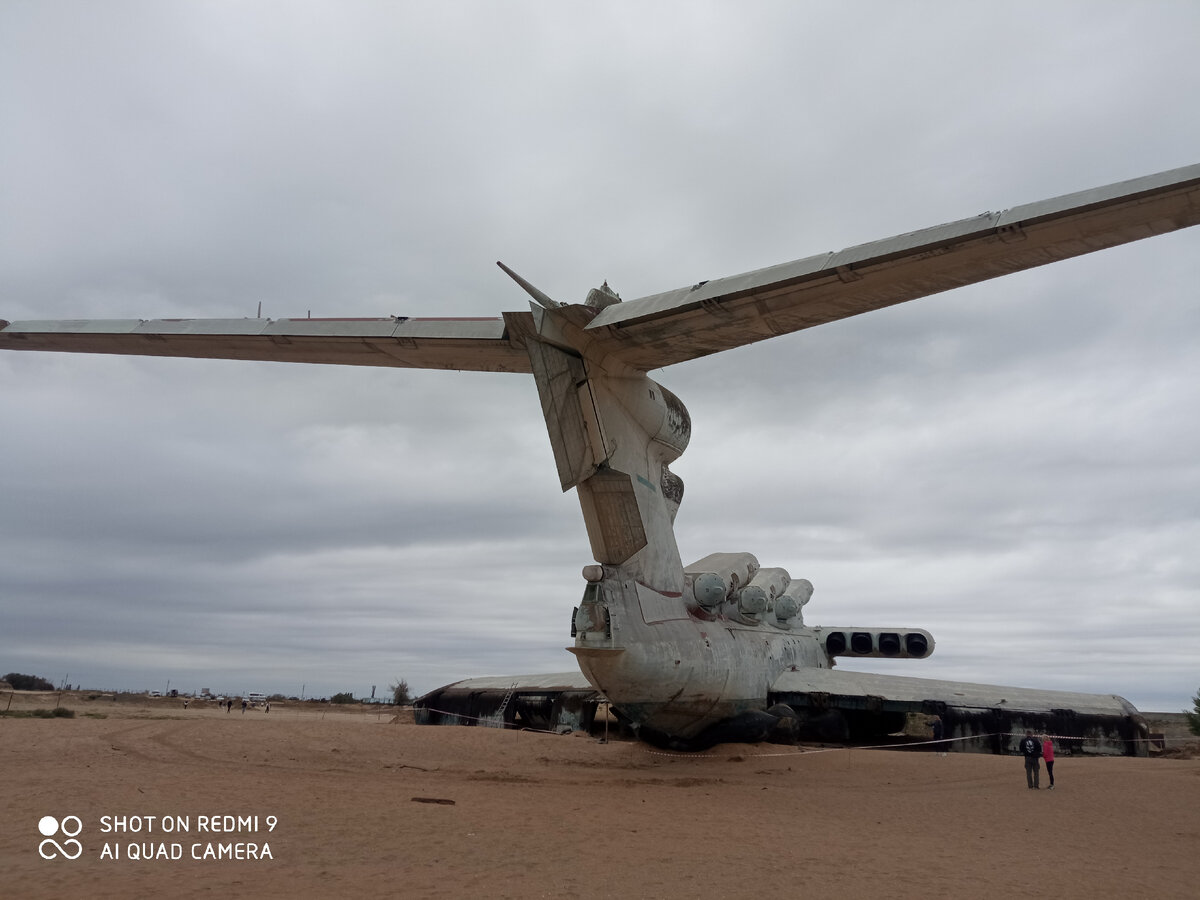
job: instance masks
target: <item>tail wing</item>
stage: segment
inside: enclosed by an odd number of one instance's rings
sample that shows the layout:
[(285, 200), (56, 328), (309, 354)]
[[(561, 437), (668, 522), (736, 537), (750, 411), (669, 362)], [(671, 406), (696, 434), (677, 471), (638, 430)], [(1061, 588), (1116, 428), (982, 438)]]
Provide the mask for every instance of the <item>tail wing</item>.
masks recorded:
[(1200, 164), (958, 221), (882, 240), (609, 306), (588, 325), (611, 355), (633, 367), (646, 371), (1038, 266), (1200, 224)]
[(0, 345), (2, 349), (229, 359), (498, 372), (530, 372), (529, 359), (522, 344), (511, 335), (508, 321), (524, 312), (502, 318), (466, 319), (389, 317), (380, 319), (281, 319), (81, 320), (0, 322)]

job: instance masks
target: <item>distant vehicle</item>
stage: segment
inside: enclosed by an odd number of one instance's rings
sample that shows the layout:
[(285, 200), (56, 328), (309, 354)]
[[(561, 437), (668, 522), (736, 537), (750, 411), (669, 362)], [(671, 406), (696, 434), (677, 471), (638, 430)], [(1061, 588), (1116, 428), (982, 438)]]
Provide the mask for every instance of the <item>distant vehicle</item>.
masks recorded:
[(264, 693), (258, 692), (249, 692), (246, 696), (246, 700), (253, 705), (258, 705), (266, 702), (267, 697)]

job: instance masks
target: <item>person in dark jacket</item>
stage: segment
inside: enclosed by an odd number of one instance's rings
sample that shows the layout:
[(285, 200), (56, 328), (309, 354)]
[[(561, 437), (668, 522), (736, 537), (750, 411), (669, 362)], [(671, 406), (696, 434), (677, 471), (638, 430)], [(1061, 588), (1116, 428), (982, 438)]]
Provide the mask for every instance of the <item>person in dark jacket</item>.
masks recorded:
[(1028, 789), (1040, 789), (1040, 769), (1039, 760), (1042, 754), (1042, 746), (1040, 741), (1034, 737), (1031, 730), (1027, 730), (1019, 745), (1020, 750), (1024, 757)]

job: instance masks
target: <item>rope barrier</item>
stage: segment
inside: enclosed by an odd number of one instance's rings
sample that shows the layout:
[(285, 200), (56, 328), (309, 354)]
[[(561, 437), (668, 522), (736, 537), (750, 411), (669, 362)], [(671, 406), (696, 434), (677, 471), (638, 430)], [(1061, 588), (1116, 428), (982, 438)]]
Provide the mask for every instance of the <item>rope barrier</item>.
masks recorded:
[[(905, 748), (930, 744), (944, 744), (957, 740), (970, 740), (978, 738), (990, 737), (995, 735), (977, 735), (969, 737), (911, 742), (900, 744), (856, 745), (844, 745), (833, 747), (798, 748), (793, 750), (768, 753), (755, 753), (749, 754), (756, 759), (760, 758), (802, 756), (848, 750), (865, 750)], [(689, 759), (720, 758), (720, 754), (678, 753), (644, 749), (641, 751), (649, 755)]]
[[(1014, 732), (997, 732), (965, 736), (896, 743), (869, 745), (845, 745), (834, 747), (800, 748), (790, 751), (748, 754), (754, 759), (760, 758), (801, 756), (845, 750), (872, 750), (920, 747), (934, 745), (945, 746), (954, 742), (980, 740), (998, 737), (1023, 737), (1024, 733)], [(642, 752), (649, 755), (685, 759), (706, 759), (721, 758), (722, 754), (702, 753), (678, 753), (642, 748)], [(1080, 743), (1087, 743), (1088, 739), (1082, 736), (1062, 735), (1050, 735), (1051, 740), (1058, 742), (1070, 741)], [(1159, 744), (1160, 740), (1145, 738), (1130, 738), (1125, 742)], [(1191, 743), (1188, 738), (1167, 738), (1161, 743)]]

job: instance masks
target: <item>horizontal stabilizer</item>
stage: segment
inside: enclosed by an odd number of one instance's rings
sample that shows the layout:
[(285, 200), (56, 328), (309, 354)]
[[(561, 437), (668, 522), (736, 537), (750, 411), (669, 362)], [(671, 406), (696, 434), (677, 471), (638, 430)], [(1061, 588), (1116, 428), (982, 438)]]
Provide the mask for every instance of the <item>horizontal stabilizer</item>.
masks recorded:
[(587, 327), (612, 344), (611, 354), (630, 366), (646, 371), (1084, 254), (1200, 224), (1200, 164), (1011, 208), (732, 276), (703, 281), (689, 286), (603, 308)]
[(498, 318), (424, 318), (392, 317), (373, 319), (352, 318), (258, 319), (80, 320), (17, 321), (0, 328), (0, 349), (223, 359), (498, 372), (530, 372), (530, 363), (523, 346), (510, 338), (506, 320)]

